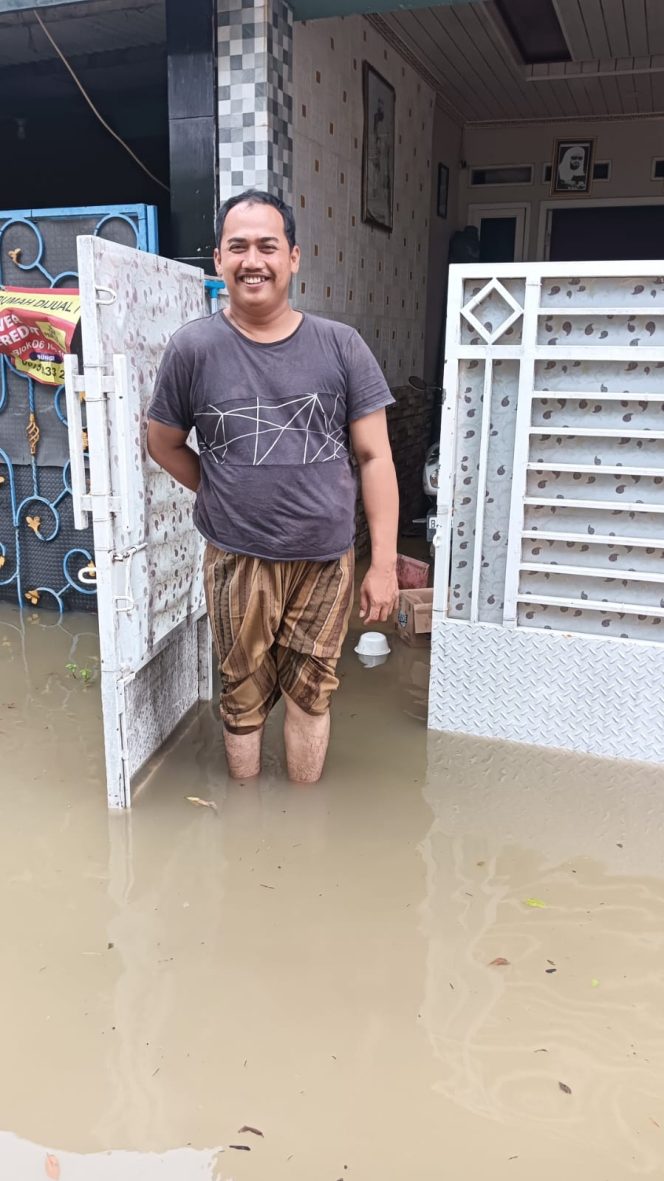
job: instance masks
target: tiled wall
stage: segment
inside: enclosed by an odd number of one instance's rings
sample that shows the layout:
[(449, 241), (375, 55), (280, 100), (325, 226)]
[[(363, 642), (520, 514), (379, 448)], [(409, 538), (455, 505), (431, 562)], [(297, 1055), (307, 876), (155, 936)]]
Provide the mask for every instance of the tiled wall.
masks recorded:
[[(434, 102), (433, 92), (363, 18), (359, 16), (294, 24), (294, 173), (293, 198), (303, 263), (294, 294), (298, 307), (354, 325), (374, 351), (392, 388), (405, 384), (409, 374), (423, 372), (431, 182), (431, 156)], [(390, 234), (361, 222), (363, 107), (362, 64), (365, 59), (396, 89), (396, 141), (394, 231)]]
[[(362, 16), (296, 23), (294, 27), (294, 161), (293, 202), (303, 260), (293, 293), (296, 306), (355, 326), (374, 353), (398, 402), (387, 414), (400, 487), (402, 523), (407, 524), (421, 509), (421, 472), (431, 424), (431, 399), (408, 388), (409, 374), (423, 374), (424, 364), (432, 174), (431, 163), (434, 105), (432, 90)], [(395, 195), (394, 228), (391, 234), (361, 222), (363, 99), (362, 64), (366, 59), (396, 90)], [(369, 538), (362, 513), (358, 523), (358, 549), (363, 552)]]
[(290, 201), (293, 159), (292, 124), (292, 12), (285, 0), (217, 0), (218, 48), (217, 52), (219, 173), (219, 194), (221, 200), (251, 187), (273, 191)]
[[(434, 118), (432, 165), (433, 166), (431, 202), (431, 233), (429, 241), (427, 319), (425, 339), (426, 345), (424, 377), (435, 384), (440, 382), (442, 375), (443, 350), (448, 276), (448, 259), (451, 236), (464, 225), (460, 220), (458, 193), (463, 132), (462, 127), (451, 119), (441, 106), (437, 105)], [(441, 217), (438, 207), (438, 168), (441, 163), (449, 169), (447, 216)]]
[[(293, 289), (293, 302), (300, 308), (354, 325), (378, 358), (398, 402), (388, 414), (400, 488), (403, 522), (419, 514), (421, 506), (421, 470), (431, 422), (431, 399), (408, 388), (408, 375), (424, 372), (432, 177), (431, 156), (435, 97), (429, 87), (363, 17), (295, 23), (285, 0), (217, 0), (220, 199), (254, 186), (277, 192), (293, 203), (304, 262)], [(394, 229), (390, 235), (361, 221), (363, 61), (368, 61), (396, 88), (395, 194)], [(366, 523), (360, 515), (359, 542), (362, 551), (367, 541)]]

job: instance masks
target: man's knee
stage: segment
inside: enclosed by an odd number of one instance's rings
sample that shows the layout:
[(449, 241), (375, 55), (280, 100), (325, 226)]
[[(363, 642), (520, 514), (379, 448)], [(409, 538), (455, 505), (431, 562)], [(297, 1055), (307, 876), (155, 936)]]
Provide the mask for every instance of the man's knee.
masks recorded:
[(223, 707), (219, 709), (225, 735), (243, 737), (264, 731), (265, 720), (257, 721), (254, 715), (248, 718), (225, 715)]
[(335, 673), (336, 660), (324, 660), (313, 656), (282, 648), (278, 651), (277, 660), (279, 686), (284, 696), (307, 716), (323, 716), (329, 712), (332, 695), (340, 685)]
[(241, 679), (234, 681), (222, 675), (222, 689), (220, 697), (220, 715), (225, 728), (229, 733), (243, 735), (258, 731), (263, 728), (272, 709), (280, 695), (275, 662), (268, 653), (262, 664), (250, 674)]
[(294, 721), (312, 722), (316, 719), (326, 718), (330, 711), (330, 693), (324, 698), (319, 697), (313, 702), (308, 699), (301, 705), (297, 700), (284, 690), (283, 697), (287, 715)]

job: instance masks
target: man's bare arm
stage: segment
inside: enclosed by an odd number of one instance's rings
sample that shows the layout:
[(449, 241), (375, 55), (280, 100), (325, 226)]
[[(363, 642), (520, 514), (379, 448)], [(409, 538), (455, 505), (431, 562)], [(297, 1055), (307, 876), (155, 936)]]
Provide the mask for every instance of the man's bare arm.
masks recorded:
[(198, 454), (186, 444), (189, 432), (162, 424), (152, 419), (148, 423), (147, 446), (148, 452), (154, 461), (167, 471), (176, 481), (197, 493), (200, 482), (200, 464)]
[(360, 590), (360, 614), (366, 623), (374, 621), (386, 621), (396, 606), (398, 595), (396, 569), (399, 502), (397, 482), (388, 435), (385, 409), (381, 409), (350, 424), (350, 432), (353, 448), (360, 470), (362, 497), (370, 531), (372, 552), (371, 565)]

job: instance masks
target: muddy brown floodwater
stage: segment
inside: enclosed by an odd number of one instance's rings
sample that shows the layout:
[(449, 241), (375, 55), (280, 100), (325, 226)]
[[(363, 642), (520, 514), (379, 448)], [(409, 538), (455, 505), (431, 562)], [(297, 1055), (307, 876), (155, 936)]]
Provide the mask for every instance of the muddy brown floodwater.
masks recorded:
[[(204, 706), (153, 765), (130, 815), (106, 813), (95, 623), (91, 616), (24, 616), (0, 606), (0, 902), (3, 957), (0, 978), (0, 1177), (15, 1181), (61, 1176), (62, 1181), (190, 1180), (228, 1181), (611, 1181), (664, 1176), (664, 772), (655, 769), (425, 732), (426, 655), (395, 642), (387, 665), (367, 671), (347, 645), (327, 773), (318, 788), (295, 788), (285, 781), (278, 725), (268, 733), (265, 775), (252, 787), (228, 783), (213, 706)], [(73, 677), (66, 664), (92, 670), (90, 685)], [(186, 795), (216, 802), (217, 812), (187, 803)]]

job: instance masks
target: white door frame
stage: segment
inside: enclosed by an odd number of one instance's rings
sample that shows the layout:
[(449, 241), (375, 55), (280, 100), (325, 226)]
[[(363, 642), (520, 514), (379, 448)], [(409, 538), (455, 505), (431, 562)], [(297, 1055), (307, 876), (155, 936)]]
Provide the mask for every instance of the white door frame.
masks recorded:
[(616, 198), (594, 199), (589, 198), (569, 200), (565, 198), (556, 200), (545, 201), (540, 204), (537, 247), (537, 261), (549, 261), (550, 253), (551, 223), (551, 215), (553, 211), (569, 208), (618, 207), (651, 206), (664, 206), (664, 196), (652, 197)]
[(516, 221), (515, 242), (515, 255), (514, 262), (520, 262), (527, 259), (530, 234), (531, 202), (479, 203), (475, 202), (468, 205), (467, 214), (467, 224), (474, 225), (480, 231), (482, 218), (502, 218), (513, 215)]

